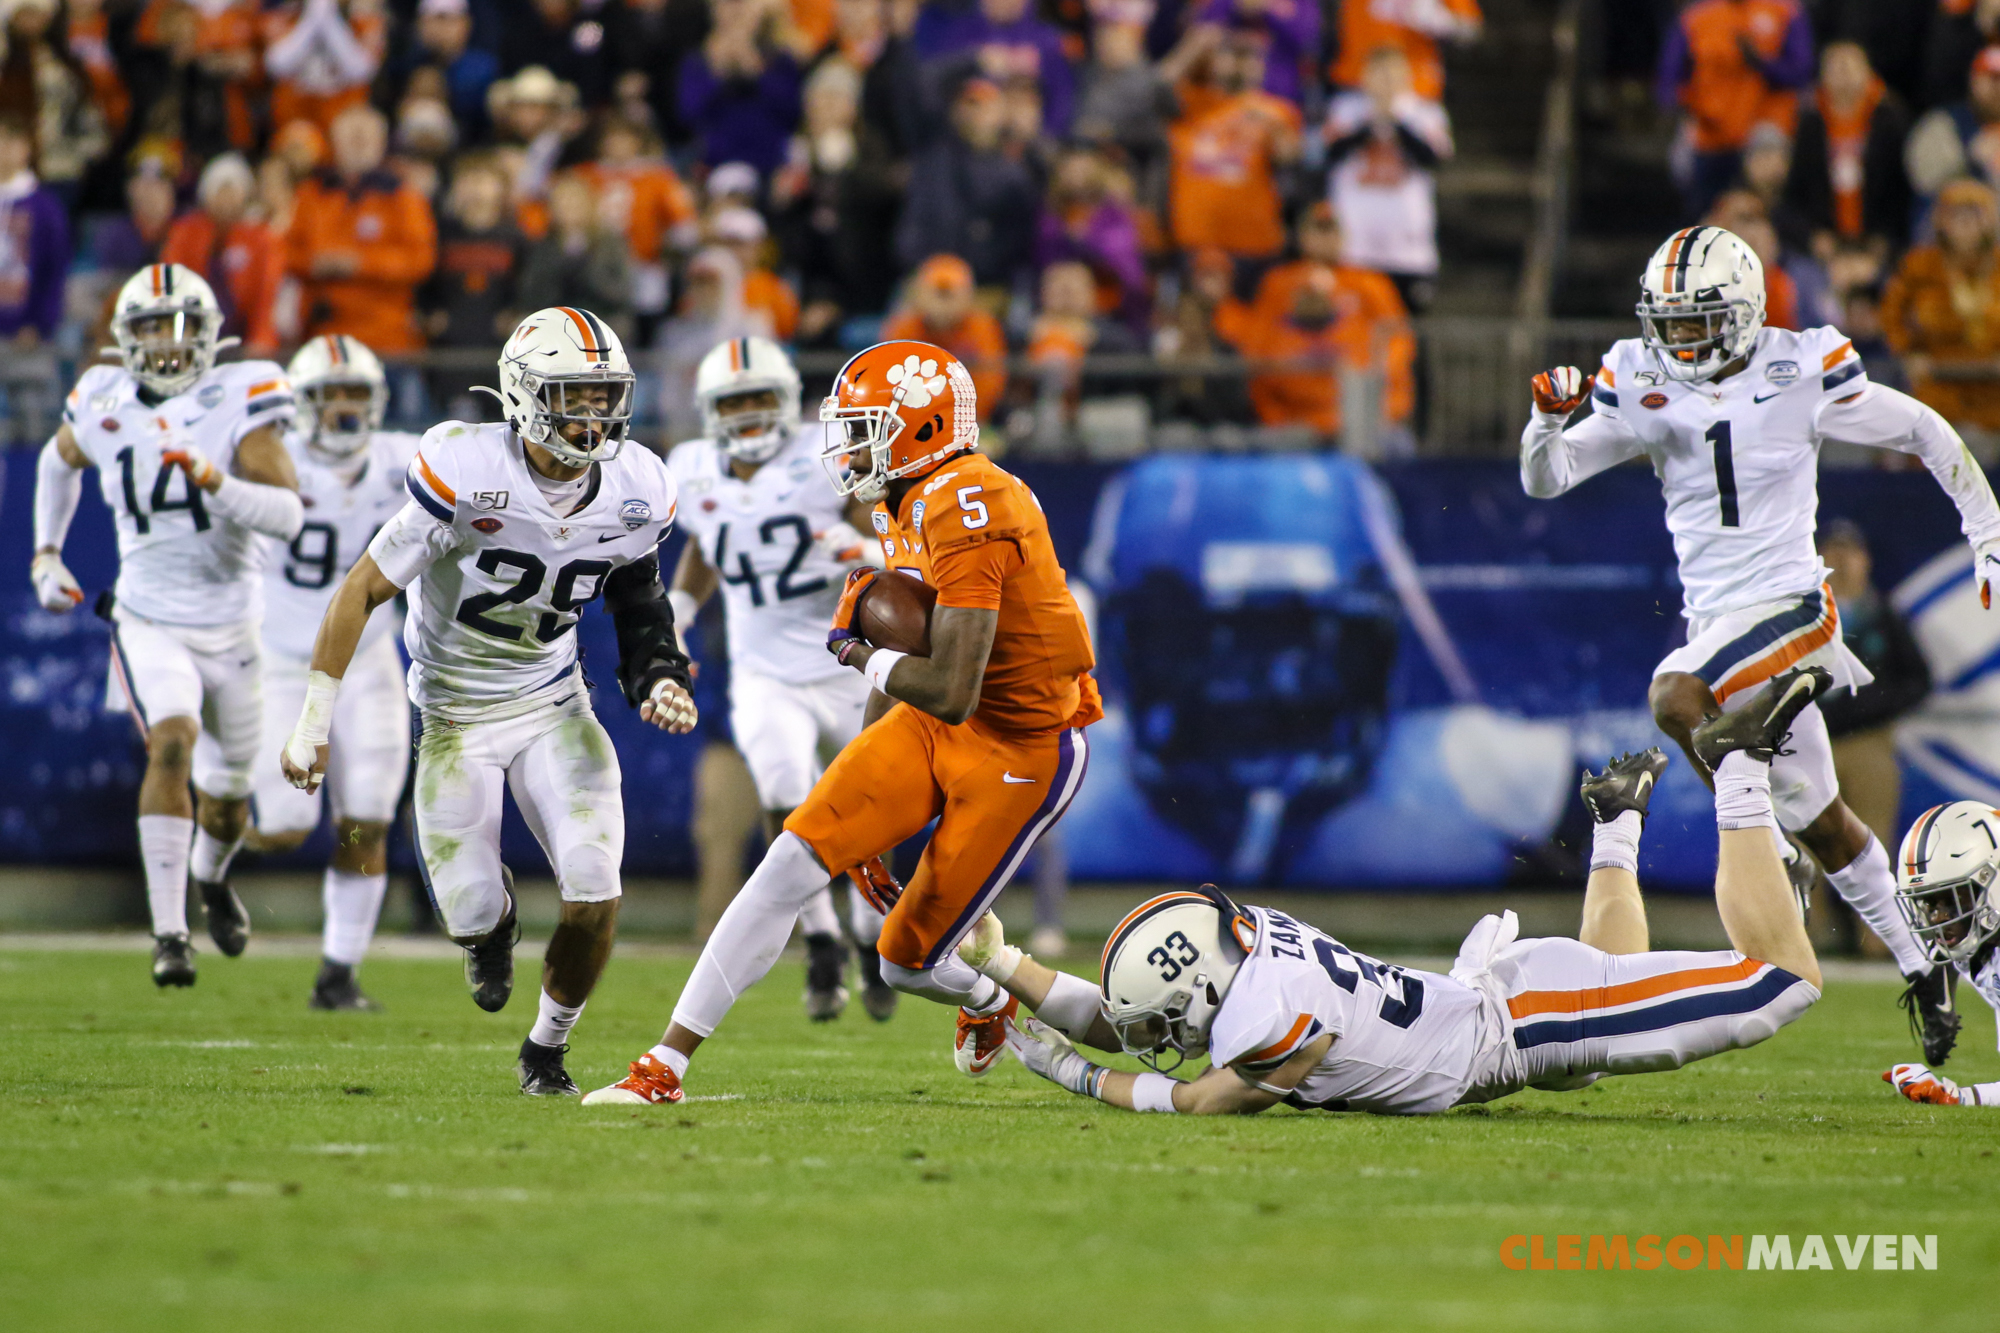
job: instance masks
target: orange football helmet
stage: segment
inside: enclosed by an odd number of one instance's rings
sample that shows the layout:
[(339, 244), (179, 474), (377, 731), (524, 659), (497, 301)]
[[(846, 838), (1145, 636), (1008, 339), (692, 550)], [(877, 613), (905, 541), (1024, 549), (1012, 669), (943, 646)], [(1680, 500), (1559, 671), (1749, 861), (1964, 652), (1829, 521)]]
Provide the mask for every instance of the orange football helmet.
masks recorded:
[(921, 473), (949, 456), (976, 447), (979, 433), (974, 383), (968, 369), (945, 349), (921, 341), (884, 342), (854, 355), (839, 372), (820, 409), (820, 420), (838, 428), (829, 432), (821, 456), (838, 493), (872, 503), (881, 499), (890, 481)]

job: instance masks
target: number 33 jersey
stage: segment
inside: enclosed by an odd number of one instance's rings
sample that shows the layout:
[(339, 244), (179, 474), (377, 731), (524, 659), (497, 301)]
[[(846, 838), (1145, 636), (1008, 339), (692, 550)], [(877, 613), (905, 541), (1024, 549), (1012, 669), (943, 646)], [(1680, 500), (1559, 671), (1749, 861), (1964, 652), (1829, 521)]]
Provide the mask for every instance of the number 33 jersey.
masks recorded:
[[(306, 519), (299, 533), (288, 543), (266, 537), (263, 642), (267, 654), (300, 662), (309, 661), (319, 626), (338, 586), (379, 529), (410, 501), (404, 478), (419, 445), (418, 435), (376, 431), (365, 449), (359, 473), (338, 471), (318, 459), (295, 433), (286, 440), (297, 474)], [(371, 616), (361, 646), (371, 644), (390, 624), (388, 615)]]
[(817, 459), (817, 430), (795, 429), (784, 447), (746, 480), (733, 475), (728, 457), (712, 440), (690, 440), (676, 447), (667, 459), (683, 498), (680, 522), (722, 583), (730, 667), (790, 682), (808, 683), (849, 674), (826, 650), (826, 634), (851, 561), (840, 561), (815, 538), (843, 519), (845, 508)]
[(405, 629), (411, 700), (423, 711), (455, 722), (517, 717), (560, 700), (576, 686), (578, 655), (573, 628), (584, 606), (601, 595), (606, 577), (619, 567), (649, 558), (674, 523), (677, 486), (664, 464), (642, 446), (628, 442), (613, 460), (592, 466), (580, 497), (555, 513), (536, 483), (521, 444), (508, 425), (446, 422), (426, 433), (405, 477), (411, 502), (378, 532), (368, 551), (391, 584), (413, 589)]
[(1232, 981), (1211, 1028), (1209, 1054), (1213, 1066), (1232, 1065), (1251, 1077), (1268, 1076), (1324, 1032), (1334, 1034), (1333, 1046), (1286, 1100), (1295, 1105), (1394, 1114), (1428, 1114), (1456, 1105), (1473, 1080), (1479, 1054), (1495, 1035), (1480, 993), (1447, 976), (1392, 966), (1354, 952), (1321, 932), (1270, 908), (1246, 907), (1257, 929), (1256, 945)]
[(120, 607), (149, 620), (169, 625), (214, 626), (240, 623), (255, 617), (261, 540), (251, 529), (210, 511), (206, 498), (178, 466), (161, 463), (162, 452), (191, 445), (227, 472), (244, 437), (269, 424), (288, 425), (293, 415), (293, 393), (281, 367), (270, 361), (244, 361), (215, 366), (183, 393), (150, 405), (140, 397), (140, 385), (122, 366), (98, 365), (86, 370), (65, 400), (64, 419), (78, 446), (98, 472), (102, 496), (116, 523), (120, 568), (115, 592)]

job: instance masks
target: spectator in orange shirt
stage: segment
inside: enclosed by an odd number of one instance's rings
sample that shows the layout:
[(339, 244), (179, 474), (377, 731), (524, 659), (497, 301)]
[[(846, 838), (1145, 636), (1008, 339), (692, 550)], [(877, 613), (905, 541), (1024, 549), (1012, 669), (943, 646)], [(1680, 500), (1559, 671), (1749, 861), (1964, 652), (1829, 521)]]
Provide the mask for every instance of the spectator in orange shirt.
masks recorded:
[(595, 160), (578, 167), (579, 174), (594, 187), (603, 221), (627, 238), (632, 276), (631, 307), (648, 324), (666, 313), (669, 293), (667, 251), (690, 252), (700, 236), (694, 196), (664, 158), (659, 142), (644, 126), (615, 115), (605, 120), (598, 131)]
[(1662, 106), (1684, 111), (1683, 134), (1692, 152), (1692, 165), (1683, 184), (1688, 214), (1699, 217), (1739, 173), (1744, 146), (1754, 126), (1769, 121), (1790, 135), (1795, 121), (1797, 94), (1814, 77), (1814, 45), (1809, 20), (1797, 0), (1698, 0), (1682, 12), (1669, 32), (1661, 54), (1657, 91)]
[(763, 312), (768, 318), (775, 338), (782, 342), (790, 342), (796, 333), (800, 312), (799, 298), (788, 283), (766, 266), (768, 229), (761, 215), (748, 207), (731, 207), (718, 210), (710, 220), (709, 229), (713, 240), (731, 251), (737, 258), (743, 273), (742, 301), (746, 310)]
[(1478, 0), (1346, 0), (1341, 6), (1338, 53), (1328, 70), (1331, 82), (1342, 87), (1360, 88), (1368, 55), (1386, 45), (1402, 50), (1410, 65), (1413, 92), (1430, 101), (1442, 101), (1444, 89), (1444, 71), (1438, 42), (1469, 43), (1478, 39), (1484, 27)]
[(1898, 246), (1908, 236), (1912, 192), (1902, 159), (1911, 119), (1902, 104), (1871, 68), (1868, 55), (1857, 42), (1829, 42), (1822, 54), (1817, 92), (1801, 113), (1786, 197), (1815, 233), (1831, 233), (1849, 241), (1879, 236)]
[(198, 188), (198, 207), (180, 217), (169, 230), (160, 261), (185, 265), (209, 281), (224, 315), (223, 335), (242, 338), (247, 356), (275, 356), (281, 342), (275, 322), (277, 296), (285, 276), (286, 256), (282, 241), (248, 212), (257, 185), (250, 167), (240, 155), (231, 153), (214, 158), (203, 171)]
[(386, 44), (386, 30), (379, 0), (291, 0), (265, 15), (266, 69), (276, 81), (271, 94), (272, 122), (282, 125), (303, 118), (328, 131), (340, 112), (367, 101), (368, 87), (382, 63)]
[[(1975, 427), (1985, 438), (1973, 442), (1986, 445), (2000, 429), (2000, 205), (1990, 187), (1968, 178), (1950, 183), (1939, 191), (1933, 215), (1935, 242), (1911, 248), (1886, 288), (1881, 312), (1886, 340), (1903, 362), (1914, 395), (1961, 428)], [(1939, 368), (1972, 374), (1972, 379), (1937, 375)]]
[(258, 131), (257, 101), (265, 90), (260, 17), (254, 0), (224, 0), (196, 5), (187, 0), (149, 0), (134, 29), (135, 54), (128, 72), (134, 101), (142, 116), (159, 105), (178, 110), (178, 123), (156, 128), (178, 134), (184, 155), (199, 159), (231, 148), (246, 152), (254, 150)]
[(907, 339), (926, 341), (944, 347), (968, 367), (974, 379), (980, 421), (987, 421), (1007, 385), (1005, 336), (997, 319), (974, 303), (974, 277), (970, 265), (955, 255), (934, 255), (919, 266), (909, 283), (904, 306), (884, 321), (879, 337), (884, 341)]
[(68, 51), (82, 70), (90, 86), (92, 97), (111, 135), (117, 138), (126, 129), (131, 109), (131, 95), (110, 40), (109, 22), (105, 9), (105, 0), (68, 0), (66, 42)]
[(1231, 29), (1209, 57), (1211, 75), (1221, 94), (1208, 109), (1178, 121), (1168, 132), (1171, 152), (1170, 225), (1175, 243), (1184, 250), (1214, 247), (1238, 259), (1272, 257), (1282, 250), (1285, 239), (1277, 171), (1297, 158), (1301, 142), (1302, 115), (1292, 103), (1262, 91), (1266, 38), (1259, 30)]
[(372, 107), (360, 106), (343, 112), (331, 125), (332, 168), (317, 173), (299, 187), (289, 239), (291, 270), (305, 280), (303, 334), (347, 333), (382, 353), (420, 348), (423, 340), (415, 318), (414, 292), (436, 265), (436, 226), (428, 201), (382, 168), (387, 146), (387, 120)]
[[(1260, 370), (1249, 379), (1249, 395), (1261, 423), (1268, 426), (1308, 426), (1323, 436), (1334, 436), (1342, 430), (1342, 400), (1347, 371), (1374, 372), (1383, 376), (1382, 416), (1384, 425), (1406, 422), (1413, 404), (1410, 370), (1413, 343), (1400, 316), (1379, 317), (1384, 293), (1366, 279), (1388, 286), (1380, 276), (1314, 263), (1303, 267), (1285, 287), (1290, 292), (1282, 309), (1270, 312), (1254, 305), (1238, 332), (1238, 346), (1248, 358), (1305, 363), (1298, 368)], [(1385, 296), (1400, 305), (1391, 286)]]

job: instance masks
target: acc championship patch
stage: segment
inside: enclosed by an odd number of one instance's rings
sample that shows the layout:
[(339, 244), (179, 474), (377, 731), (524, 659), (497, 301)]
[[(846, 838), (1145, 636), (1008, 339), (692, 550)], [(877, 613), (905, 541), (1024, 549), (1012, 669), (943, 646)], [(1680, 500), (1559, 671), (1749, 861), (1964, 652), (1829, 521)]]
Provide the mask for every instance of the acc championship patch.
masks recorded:
[(926, 502), (920, 499), (912, 507), (912, 527), (915, 532), (921, 533), (924, 520)]
[(481, 532), (489, 535), (500, 530), (504, 525), (503, 521), (489, 516), (475, 519), (471, 521), (471, 526)]
[(218, 406), (223, 401), (225, 394), (224, 386), (217, 384), (210, 384), (200, 389), (196, 396), (199, 404), (205, 408), (212, 409)]
[(1657, 410), (1667, 405), (1668, 399), (1665, 394), (1657, 392), (1645, 394), (1640, 401), (1642, 406), (1648, 409)]
[(652, 521), (652, 511), (649, 503), (643, 499), (633, 498), (624, 501), (620, 508), (620, 518), (627, 531), (635, 531)]
[(1800, 369), (1797, 362), (1788, 360), (1778, 360), (1767, 364), (1764, 374), (1767, 380), (1773, 384), (1782, 385), (1793, 383), (1800, 378)]

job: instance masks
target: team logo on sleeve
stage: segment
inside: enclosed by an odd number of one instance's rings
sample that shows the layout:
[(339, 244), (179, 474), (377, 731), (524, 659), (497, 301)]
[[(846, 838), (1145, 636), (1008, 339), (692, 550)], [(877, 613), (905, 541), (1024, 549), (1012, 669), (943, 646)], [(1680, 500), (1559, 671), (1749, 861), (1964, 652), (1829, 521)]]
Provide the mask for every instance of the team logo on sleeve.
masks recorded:
[(1765, 376), (1768, 381), (1777, 385), (1791, 384), (1800, 378), (1800, 369), (1797, 362), (1789, 360), (1777, 360), (1769, 363), (1765, 369)]
[(197, 401), (203, 408), (212, 409), (220, 405), (225, 395), (225, 387), (220, 384), (210, 384), (201, 388), (196, 395)]
[(653, 521), (651, 505), (644, 499), (632, 498), (624, 501), (620, 509), (620, 518), (627, 531), (635, 531)]

